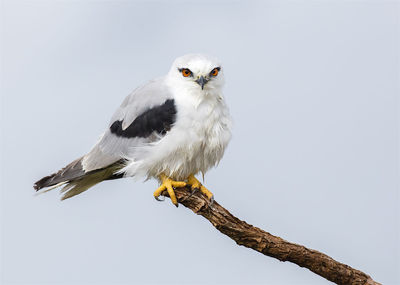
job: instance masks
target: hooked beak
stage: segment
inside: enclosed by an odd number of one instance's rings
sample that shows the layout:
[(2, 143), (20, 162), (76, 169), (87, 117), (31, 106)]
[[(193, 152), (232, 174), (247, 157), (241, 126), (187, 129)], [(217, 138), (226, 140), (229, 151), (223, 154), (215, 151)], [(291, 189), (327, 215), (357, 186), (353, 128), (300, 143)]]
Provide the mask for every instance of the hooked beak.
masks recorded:
[(200, 85), (202, 90), (204, 89), (204, 86), (209, 80), (205, 78), (202, 76), (199, 77), (201, 78), (198, 78), (195, 82), (199, 84)]

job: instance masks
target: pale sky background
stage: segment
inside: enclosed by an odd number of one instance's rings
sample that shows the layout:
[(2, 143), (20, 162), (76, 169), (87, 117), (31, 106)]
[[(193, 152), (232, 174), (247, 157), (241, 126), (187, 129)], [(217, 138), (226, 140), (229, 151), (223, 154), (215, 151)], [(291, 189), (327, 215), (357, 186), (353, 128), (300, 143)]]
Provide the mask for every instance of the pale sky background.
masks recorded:
[(219, 167), (206, 174), (206, 186), (214, 192), (216, 200), (240, 218), (283, 238), (323, 252), (340, 261), (365, 272), (384, 284), (400, 284), (399, 195), (399, 31), (399, 2), (392, 1), (39, 1), (7, 0), (1, 6), (1, 284), (331, 284), (324, 279), (296, 265), (284, 263), (239, 246), (213, 228), (209, 222), (183, 207), (176, 208), (169, 202), (159, 203), (153, 199), (154, 181), (138, 182), (128, 179), (103, 183), (75, 198), (60, 203), (57, 190), (34, 198), (32, 185), (36, 180), (57, 170), (89, 150), (106, 127), (112, 114), (126, 96), (137, 86), (168, 71), (174, 58), (189, 52), (204, 52), (218, 57), (223, 61), (226, 75), (225, 95), (235, 122), (233, 139)]

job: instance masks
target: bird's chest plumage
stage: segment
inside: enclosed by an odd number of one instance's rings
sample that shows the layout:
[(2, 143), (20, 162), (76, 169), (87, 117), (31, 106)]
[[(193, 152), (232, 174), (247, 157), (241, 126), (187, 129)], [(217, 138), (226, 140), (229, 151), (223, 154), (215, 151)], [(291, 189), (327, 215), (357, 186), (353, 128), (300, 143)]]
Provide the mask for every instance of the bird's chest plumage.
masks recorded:
[(192, 114), (186, 117), (190, 120), (187, 123), (187, 128), (191, 143), (188, 144), (188, 147), (194, 147), (200, 159), (202, 155), (206, 155), (211, 152), (215, 149), (220, 147), (220, 145), (224, 144), (223, 137), (224, 128), (223, 123), (223, 113), (219, 106), (214, 106), (207, 104), (194, 109), (188, 111)]
[(188, 100), (181, 102), (177, 99), (177, 119), (173, 130), (178, 146), (174, 154), (175, 161), (179, 161), (174, 177), (178, 172), (178, 176), (185, 176), (192, 173), (205, 172), (219, 162), (229, 141), (231, 136), (230, 129), (230, 119), (228, 111), (222, 99), (217, 97), (213, 97), (198, 102)]
[(131, 157), (136, 157), (132, 161), (125, 169), (127, 176), (137, 176), (157, 177), (162, 173), (175, 180), (185, 180), (191, 174), (195, 174), (199, 172), (204, 173), (220, 161), (231, 137), (231, 122), (228, 110), (221, 96), (211, 96), (205, 97), (195, 96), (191, 96), (186, 93), (175, 92), (174, 101), (174, 105), (176, 109), (176, 116), (174, 122), (169, 130), (157, 141), (138, 147), (132, 149), (134, 153)]

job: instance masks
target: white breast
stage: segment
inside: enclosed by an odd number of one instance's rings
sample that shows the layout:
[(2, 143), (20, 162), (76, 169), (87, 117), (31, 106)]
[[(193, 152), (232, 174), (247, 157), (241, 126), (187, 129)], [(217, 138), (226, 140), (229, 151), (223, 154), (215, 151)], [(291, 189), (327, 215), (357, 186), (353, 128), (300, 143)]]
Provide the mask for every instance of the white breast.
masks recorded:
[(210, 96), (193, 105), (193, 101), (183, 102), (177, 99), (178, 115), (176, 127), (181, 133), (180, 135), (185, 137), (185, 142), (181, 144), (181, 148), (179, 155), (185, 156), (186, 160), (177, 172), (170, 175), (175, 176), (186, 176), (192, 173), (195, 174), (201, 171), (204, 173), (219, 162), (223, 155), (231, 136), (230, 130), (231, 124), (228, 111), (222, 97)]
[(125, 168), (128, 176), (138, 176), (157, 177), (161, 172), (176, 180), (184, 180), (191, 174), (195, 174), (199, 172), (204, 173), (219, 162), (222, 157), (231, 137), (231, 122), (228, 110), (222, 97), (220, 94), (212, 94), (197, 96), (200, 94), (190, 94), (176, 90), (175, 95), (175, 102), (177, 109), (177, 116), (175, 124), (169, 132), (159, 141), (141, 149), (143, 156)]

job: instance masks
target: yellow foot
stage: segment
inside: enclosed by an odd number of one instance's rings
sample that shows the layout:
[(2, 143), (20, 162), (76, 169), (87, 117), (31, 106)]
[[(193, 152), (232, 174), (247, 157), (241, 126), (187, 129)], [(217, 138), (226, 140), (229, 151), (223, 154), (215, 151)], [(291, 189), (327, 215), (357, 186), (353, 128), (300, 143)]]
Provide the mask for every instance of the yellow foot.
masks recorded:
[(191, 185), (191, 189), (194, 191), (198, 189), (204, 194), (212, 201), (213, 201), (213, 196), (212, 192), (209, 191), (206, 187), (202, 185), (200, 181), (197, 180), (193, 174), (189, 176), (187, 180), (189, 185)]
[(165, 189), (168, 193), (173, 204), (178, 208), (178, 204), (176, 196), (173, 188), (176, 187), (182, 187), (187, 186), (185, 182), (178, 181), (174, 181), (163, 174), (159, 176), (162, 183), (160, 187), (153, 194), (156, 200), (161, 200), (158, 198)]

